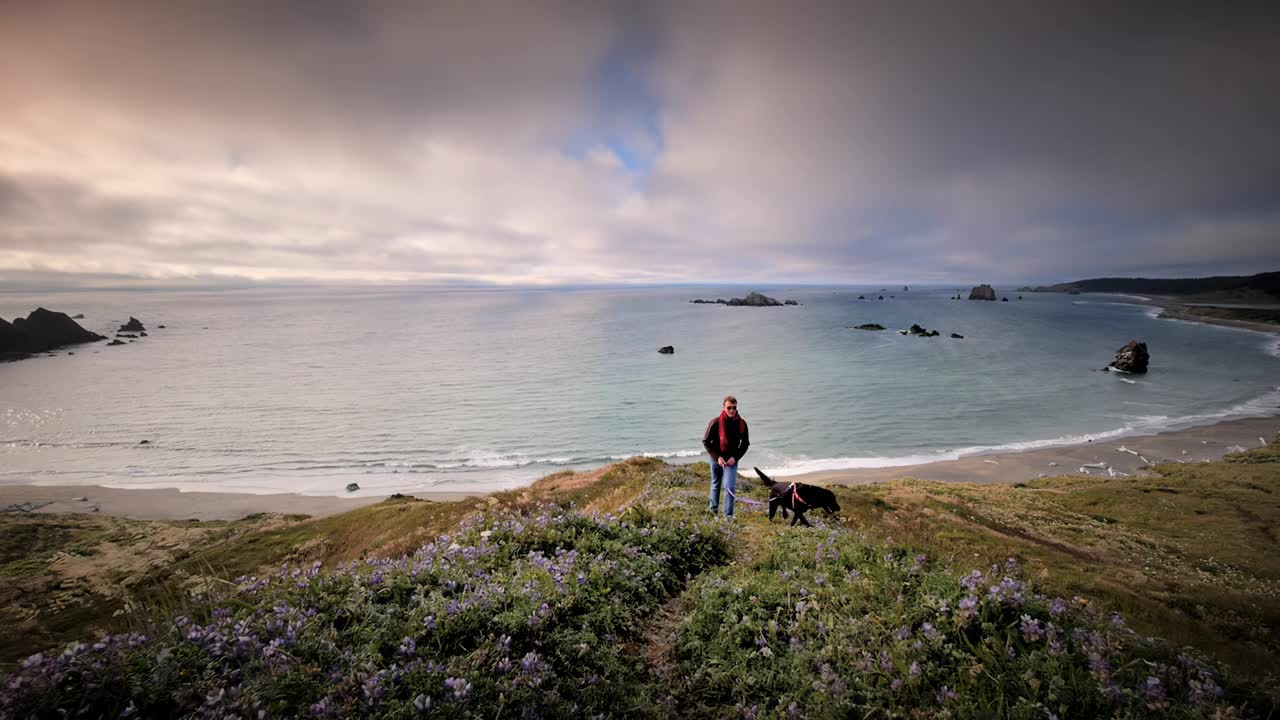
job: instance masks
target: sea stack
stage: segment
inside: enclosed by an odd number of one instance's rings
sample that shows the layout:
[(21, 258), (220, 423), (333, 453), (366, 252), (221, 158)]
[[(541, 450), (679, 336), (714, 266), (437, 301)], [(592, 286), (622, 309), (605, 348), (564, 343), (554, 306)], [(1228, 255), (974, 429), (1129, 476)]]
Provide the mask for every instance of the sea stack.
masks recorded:
[(145, 330), (145, 328), (141, 322), (134, 317), (130, 316), (128, 323), (119, 327), (118, 332), (141, 332)]
[(1128, 343), (1117, 351), (1114, 359), (1106, 369), (1113, 369), (1128, 373), (1141, 374), (1148, 372), (1149, 355), (1146, 343), (1134, 340)]
[(977, 300), (996, 301), (996, 295), (992, 286), (986, 284), (982, 284), (971, 289), (968, 300)]

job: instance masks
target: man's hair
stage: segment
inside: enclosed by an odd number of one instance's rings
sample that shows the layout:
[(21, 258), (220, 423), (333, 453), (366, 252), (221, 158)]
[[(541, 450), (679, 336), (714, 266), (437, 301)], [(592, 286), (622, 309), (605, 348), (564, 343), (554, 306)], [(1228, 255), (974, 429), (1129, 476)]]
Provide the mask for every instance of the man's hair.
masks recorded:
[(737, 398), (731, 395), (727, 395), (722, 401), (722, 405), (727, 402), (731, 402), (736, 405), (738, 403)]

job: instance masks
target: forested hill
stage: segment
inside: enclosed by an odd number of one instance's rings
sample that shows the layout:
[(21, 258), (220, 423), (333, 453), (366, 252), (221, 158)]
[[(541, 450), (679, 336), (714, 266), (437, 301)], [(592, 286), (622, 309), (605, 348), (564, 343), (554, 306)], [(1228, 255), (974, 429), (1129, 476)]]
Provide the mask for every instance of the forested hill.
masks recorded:
[(1093, 292), (1134, 293), (1160, 295), (1196, 295), (1216, 293), (1231, 293), (1258, 292), (1280, 297), (1280, 272), (1268, 272), (1249, 276), (1221, 276), (1201, 278), (1167, 279), (1127, 278), (1104, 278), (1088, 279), (1035, 288), (1035, 291), (1050, 292)]

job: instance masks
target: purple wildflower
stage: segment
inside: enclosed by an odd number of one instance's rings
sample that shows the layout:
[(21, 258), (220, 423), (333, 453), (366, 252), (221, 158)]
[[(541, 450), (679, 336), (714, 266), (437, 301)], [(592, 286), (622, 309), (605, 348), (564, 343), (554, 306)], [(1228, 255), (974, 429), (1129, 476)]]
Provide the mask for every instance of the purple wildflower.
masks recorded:
[(1140, 692), (1149, 700), (1154, 701), (1159, 701), (1164, 700), (1166, 696), (1166, 692), (1159, 678), (1152, 676), (1148, 676), (1140, 688)]
[(1030, 615), (1022, 614), (1020, 620), (1020, 630), (1025, 640), (1030, 642), (1038, 640), (1042, 637), (1043, 633), (1039, 620), (1031, 617)]
[(464, 700), (472, 689), (472, 684), (464, 678), (455, 678), (451, 677), (445, 679), (444, 683), (445, 689), (451, 691), (455, 700)]

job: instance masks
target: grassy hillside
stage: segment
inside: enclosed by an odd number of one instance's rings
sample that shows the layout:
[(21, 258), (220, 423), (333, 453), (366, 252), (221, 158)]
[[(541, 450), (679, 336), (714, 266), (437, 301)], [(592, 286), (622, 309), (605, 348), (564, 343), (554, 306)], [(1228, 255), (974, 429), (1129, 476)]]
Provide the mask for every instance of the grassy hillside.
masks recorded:
[(1192, 296), (1211, 296), (1220, 301), (1228, 301), (1234, 297), (1246, 299), (1262, 296), (1280, 299), (1280, 272), (1269, 272), (1246, 276), (1220, 276), (1201, 278), (1160, 279), (1138, 278), (1098, 278), (1081, 280), (1044, 287), (1036, 288), (1036, 291), (1063, 292), (1133, 293), (1159, 295)]
[[(51, 716), (90, 707), (153, 717), (223, 712), (293, 716), (549, 716), (760, 717), (909, 716), (1267, 716), (1275, 707), (1280, 650), (1280, 569), (1274, 529), (1280, 519), (1280, 453), (1274, 445), (1213, 463), (1158, 466), (1158, 476), (1115, 481), (1070, 476), (1005, 487), (902, 481), (837, 490), (844, 511), (808, 530), (768, 523), (756, 504), (765, 494), (745, 477), (742, 512), (733, 523), (714, 522), (704, 513), (705, 465), (677, 467), (639, 458), (591, 473), (561, 473), (524, 489), (454, 504), (399, 498), (331, 518), (253, 517), (234, 523), (170, 524), (75, 516), (28, 516), (0, 519), (0, 573), (17, 588), (0, 611), (0, 657), (13, 672), (0, 691), (0, 716)], [(116, 633), (95, 643), (15, 661), (60, 641), (90, 638), (94, 629)], [(132, 564), (90, 561), (126, 554)]]

